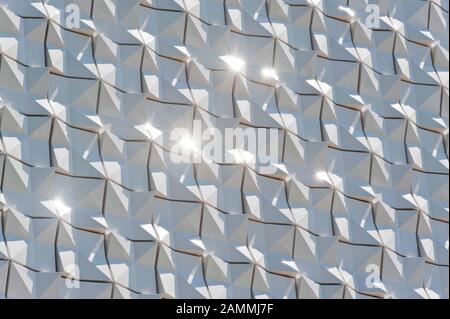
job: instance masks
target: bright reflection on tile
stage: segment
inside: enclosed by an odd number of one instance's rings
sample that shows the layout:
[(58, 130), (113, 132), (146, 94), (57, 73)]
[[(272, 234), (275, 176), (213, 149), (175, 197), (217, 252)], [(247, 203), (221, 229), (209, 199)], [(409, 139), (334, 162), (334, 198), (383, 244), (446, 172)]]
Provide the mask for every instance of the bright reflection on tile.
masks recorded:
[(277, 72), (272, 68), (263, 68), (261, 72), (263, 76), (263, 77), (272, 79), (276, 81), (279, 81), (279, 78)]
[(241, 69), (245, 66), (245, 62), (241, 59), (237, 57), (229, 55), (219, 57), (230, 67), (230, 69), (237, 72), (243, 70)]
[(325, 181), (329, 182), (329, 178), (327, 172), (323, 171), (318, 171), (315, 175), (318, 180)]
[(355, 17), (355, 11), (348, 7), (342, 6), (342, 5), (338, 7), (338, 9), (345, 12), (351, 17)]
[(54, 202), (55, 207), (59, 215), (62, 216), (67, 214), (71, 212), (71, 208), (65, 204), (62, 200), (58, 199), (55, 199)]

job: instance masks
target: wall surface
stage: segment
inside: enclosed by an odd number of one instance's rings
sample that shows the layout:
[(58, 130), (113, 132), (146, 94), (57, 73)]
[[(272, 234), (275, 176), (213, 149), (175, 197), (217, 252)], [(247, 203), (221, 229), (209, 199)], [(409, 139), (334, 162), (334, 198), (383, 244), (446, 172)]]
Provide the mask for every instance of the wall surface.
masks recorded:
[(448, 124), (449, 102), (449, 0), (22, 0), (0, 0), (0, 298), (449, 298), (449, 133)]

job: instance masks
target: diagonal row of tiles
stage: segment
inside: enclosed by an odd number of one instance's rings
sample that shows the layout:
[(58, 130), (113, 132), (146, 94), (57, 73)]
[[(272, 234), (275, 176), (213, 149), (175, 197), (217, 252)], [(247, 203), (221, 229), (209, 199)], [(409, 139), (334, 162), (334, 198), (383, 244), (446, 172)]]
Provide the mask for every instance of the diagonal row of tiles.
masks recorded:
[[(95, 297), (176, 297), (364, 298), (369, 296), (407, 298), (448, 298), (448, 1), (373, 1), (239, 0), (23, 1), (0, 0), (0, 154), (1, 172), (0, 297), (90, 298)], [(206, 127), (275, 128), (279, 130), (279, 164), (267, 175), (259, 162), (249, 165), (224, 162), (215, 163), (175, 164), (170, 159), (170, 131), (181, 127), (192, 133), (194, 119)], [(341, 8), (350, 8), (355, 16), (364, 17), (368, 3), (377, 3), (380, 9), (380, 27), (373, 30)], [(65, 27), (65, 7), (75, 3), (81, 11), (80, 27)], [(232, 71), (223, 56), (238, 55), (246, 64), (239, 72)], [(382, 284), (367, 285), (371, 269), (381, 271)], [(260, 69), (271, 65), (277, 76), (263, 77)], [(326, 172), (326, 178), (317, 179), (317, 172)]]

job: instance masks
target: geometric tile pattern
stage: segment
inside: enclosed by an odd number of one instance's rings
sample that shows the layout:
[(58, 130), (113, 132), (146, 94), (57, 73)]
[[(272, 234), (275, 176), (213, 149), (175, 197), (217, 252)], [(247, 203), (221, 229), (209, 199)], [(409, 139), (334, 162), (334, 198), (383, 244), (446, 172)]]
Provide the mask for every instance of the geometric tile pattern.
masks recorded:
[[(443, 0), (0, 0), (0, 219), (0, 298), (449, 298), (449, 39), (449, 1)], [(208, 128), (275, 129), (280, 140), (273, 171), (266, 173), (256, 153), (254, 161), (175, 163), (170, 159), (175, 141), (169, 138), (171, 130), (180, 127), (193, 134), (195, 119)], [(377, 8), (379, 16), (369, 16), (370, 8)]]

